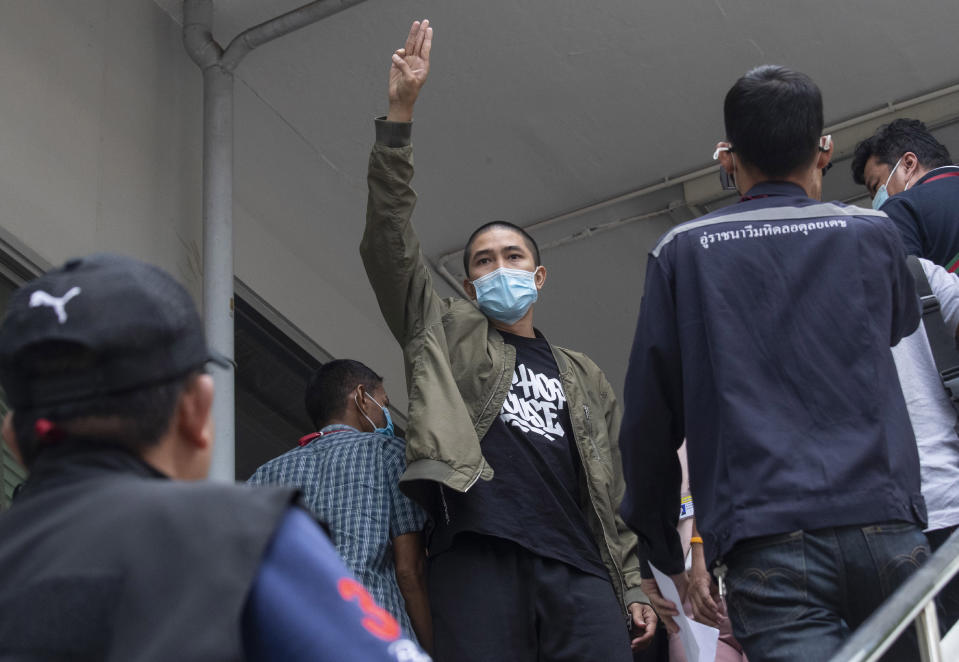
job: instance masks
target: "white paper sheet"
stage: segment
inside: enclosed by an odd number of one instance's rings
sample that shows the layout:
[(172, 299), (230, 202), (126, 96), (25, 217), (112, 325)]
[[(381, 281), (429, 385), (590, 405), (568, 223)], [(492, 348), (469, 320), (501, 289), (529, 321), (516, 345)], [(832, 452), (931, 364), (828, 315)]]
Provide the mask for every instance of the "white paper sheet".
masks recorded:
[(669, 576), (661, 572), (650, 563), (656, 582), (663, 597), (677, 605), (679, 615), (673, 618), (679, 628), (679, 634), (686, 656), (687, 662), (715, 662), (716, 652), (719, 634), (718, 629), (697, 622), (686, 617), (679, 596), (678, 590)]

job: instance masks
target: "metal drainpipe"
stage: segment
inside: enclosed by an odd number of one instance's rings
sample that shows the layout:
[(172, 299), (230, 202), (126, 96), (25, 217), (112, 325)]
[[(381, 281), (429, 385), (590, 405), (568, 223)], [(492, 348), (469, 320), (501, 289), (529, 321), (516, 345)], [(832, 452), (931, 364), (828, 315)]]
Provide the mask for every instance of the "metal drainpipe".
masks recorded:
[[(183, 46), (202, 72), (204, 89), (203, 190), (203, 212), (204, 234), (203, 261), (204, 324), (208, 341), (213, 350), (234, 361), (234, 254), (232, 209), (233, 197), (233, 73), (244, 57), (256, 47), (364, 1), (360, 0), (318, 0), (246, 30), (232, 40), (225, 50), (212, 37), (213, 0), (183, 0)], [(235, 369), (212, 368), (216, 392), (213, 409), (213, 417), (216, 433), (210, 476), (212, 480), (235, 481)]]
[[(203, 71), (204, 93), (203, 187), (204, 229), (203, 263), (204, 281), (204, 318), (206, 334), (214, 350), (234, 361), (234, 254), (232, 208), (233, 190), (233, 74), (219, 66), (211, 66)], [(213, 406), (213, 413), (217, 442), (214, 446), (211, 476), (214, 480), (233, 481), (235, 476), (235, 364), (229, 368), (212, 367), (216, 393)]]

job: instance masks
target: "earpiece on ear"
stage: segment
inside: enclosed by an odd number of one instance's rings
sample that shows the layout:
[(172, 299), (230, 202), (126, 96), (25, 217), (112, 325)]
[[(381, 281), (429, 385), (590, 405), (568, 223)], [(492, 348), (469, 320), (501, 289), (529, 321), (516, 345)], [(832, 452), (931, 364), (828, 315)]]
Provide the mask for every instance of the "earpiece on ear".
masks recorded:
[(831, 134), (820, 137), (820, 146), (819, 147), (820, 151), (825, 152), (830, 150), (832, 146), (832, 139)]

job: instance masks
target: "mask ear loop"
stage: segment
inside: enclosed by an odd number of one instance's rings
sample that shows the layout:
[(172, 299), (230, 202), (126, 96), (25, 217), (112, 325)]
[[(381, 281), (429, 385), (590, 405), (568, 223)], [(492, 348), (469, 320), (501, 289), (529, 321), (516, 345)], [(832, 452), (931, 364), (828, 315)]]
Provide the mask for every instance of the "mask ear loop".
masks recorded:
[[(726, 171), (724, 167), (720, 165), (719, 173), (721, 188), (727, 191), (738, 191), (733, 174)], [(731, 146), (720, 146), (713, 152), (713, 160), (718, 160), (720, 152), (724, 151), (732, 154), (733, 150)]]
[(371, 426), (372, 429), (375, 433), (376, 426), (373, 422), (365, 412), (358, 402), (356, 394), (354, 394), (354, 401), (360, 413), (367, 421)]

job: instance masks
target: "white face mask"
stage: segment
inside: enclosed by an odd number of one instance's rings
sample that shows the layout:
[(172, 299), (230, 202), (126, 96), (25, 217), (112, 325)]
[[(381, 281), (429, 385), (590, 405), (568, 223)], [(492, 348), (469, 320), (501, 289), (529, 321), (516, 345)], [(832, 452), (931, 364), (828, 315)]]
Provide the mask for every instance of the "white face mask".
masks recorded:
[(888, 183), (903, 159), (900, 158), (888, 176), (886, 182), (879, 187), (872, 201), (872, 208), (875, 210), (879, 210), (882, 205), (888, 200), (889, 196), (887, 189)]

